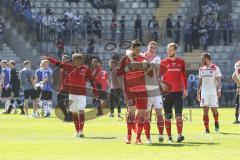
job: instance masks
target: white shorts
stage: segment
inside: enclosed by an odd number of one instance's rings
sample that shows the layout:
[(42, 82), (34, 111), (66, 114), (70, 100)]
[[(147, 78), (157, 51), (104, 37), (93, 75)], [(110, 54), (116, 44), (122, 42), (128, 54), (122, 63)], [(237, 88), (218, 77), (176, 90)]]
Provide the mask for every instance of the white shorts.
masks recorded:
[(201, 107), (207, 106), (208, 107), (219, 107), (218, 99), (217, 95), (207, 95), (203, 94), (205, 95), (201, 95), (201, 99), (200, 104)]
[(148, 97), (147, 99), (148, 103), (147, 108), (149, 110), (151, 110), (152, 107), (157, 108), (163, 108), (163, 102), (161, 94), (160, 96)]
[(86, 104), (86, 97), (85, 95), (81, 95), (69, 94), (69, 98), (70, 108), (69, 110), (72, 112), (76, 112), (80, 110), (85, 110)]

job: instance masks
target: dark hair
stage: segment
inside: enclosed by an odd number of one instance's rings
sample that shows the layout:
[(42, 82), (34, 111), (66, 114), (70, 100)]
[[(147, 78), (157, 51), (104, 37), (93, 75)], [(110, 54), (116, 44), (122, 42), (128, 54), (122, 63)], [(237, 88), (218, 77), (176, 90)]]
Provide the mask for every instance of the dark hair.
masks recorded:
[(17, 63), (13, 60), (10, 60), (9, 63), (10, 65), (11, 63), (14, 67), (16, 64)]
[(210, 60), (211, 60), (211, 58), (210, 53), (205, 52), (205, 54), (204, 52), (201, 56)]
[(140, 47), (141, 46), (141, 42), (137, 41), (139, 40), (134, 40), (133, 42), (132, 40), (131, 49), (132, 49), (136, 47)]
[(25, 65), (30, 64), (30, 61), (24, 61), (23, 64), (23, 66), (27, 66)]

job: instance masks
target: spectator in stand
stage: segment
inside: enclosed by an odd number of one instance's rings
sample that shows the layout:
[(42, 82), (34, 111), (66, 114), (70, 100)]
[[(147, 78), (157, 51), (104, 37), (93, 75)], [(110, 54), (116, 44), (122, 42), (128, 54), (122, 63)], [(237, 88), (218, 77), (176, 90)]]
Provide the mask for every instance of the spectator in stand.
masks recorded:
[(166, 24), (165, 28), (166, 26), (167, 38), (167, 42), (171, 42), (173, 38), (172, 33), (173, 28), (172, 19), (172, 13), (170, 13), (169, 12), (168, 17), (166, 21)]
[(192, 52), (192, 28), (191, 24), (189, 24), (185, 26), (184, 33), (184, 52)]
[(199, 27), (200, 39), (201, 49), (206, 50), (207, 50), (209, 37), (207, 26), (208, 25), (207, 21), (206, 16), (203, 16), (200, 21), (199, 23)]
[(94, 54), (95, 46), (95, 42), (93, 36), (90, 36), (88, 40), (87, 54), (92, 54), (90, 55)]
[(30, 2), (30, 0), (22, 0), (22, 7), (23, 9), (30, 8), (31, 7)]
[(195, 49), (199, 49), (199, 29), (198, 20), (197, 16), (194, 16), (192, 19), (191, 25), (192, 33), (192, 37), (191, 37), (194, 50)]
[(226, 16), (223, 22), (223, 34), (224, 44), (227, 45), (230, 43), (231, 45), (232, 41), (232, 37), (233, 27), (233, 22), (231, 18), (227, 17)]
[(142, 37), (143, 39), (142, 32), (142, 23), (141, 16), (139, 15), (137, 15), (137, 19), (135, 21), (135, 26), (134, 24), (135, 32), (135, 39), (138, 39), (140, 43), (141, 42), (143, 45), (143, 41)]
[(220, 44), (220, 40), (221, 38), (220, 33), (221, 33), (220, 29), (221, 25), (219, 19), (220, 18), (215, 18), (213, 25), (213, 45), (217, 45)]
[(72, 19), (74, 16), (73, 11), (72, 13), (71, 8), (68, 8), (66, 12), (65, 11), (64, 16), (68, 16), (67, 17)]
[(4, 24), (1, 18), (0, 19), (0, 50), (3, 50), (3, 43), (4, 29)]
[(73, 21), (74, 19), (74, 33), (79, 34), (81, 33), (82, 29), (82, 16), (81, 18), (80, 13), (78, 10), (75, 16), (74, 14)]
[(26, 6), (24, 10), (23, 9), (23, 14), (25, 18), (27, 24), (28, 30), (32, 31), (32, 22), (33, 18), (32, 11), (30, 7), (31, 6)]
[(56, 46), (58, 50), (58, 57), (60, 60), (64, 52), (64, 40), (63, 42), (62, 38), (59, 38), (57, 42)]
[(151, 34), (152, 40), (154, 40), (156, 43), (158, 40), (159, 28), (159, 24), (155, 16), (154, 15), (150, 21), (149, 20), (149, 25), (148, 26)]
[[(22, 6), (20, 0), (16, 0), (14, 4), (14, 13), (16, 17), (18, 17), (19, 14), (22, 10)], [(17, 18), (17, 19), (18, 19), (19, 18)]]
[(115, 42), (116, 38), (117, 30), (117, 25), (116, 16), (113, 16), (112, 18), (111, 27), (112, 37), (111, 35), (111, 40)]
[(122, 16), (122, 17), (119, 23), (120, 23), (120, 41), (123, 41), (125, 38), (125, 16)]
[[(84, 28), (83, 29), (87, 31), (87, 34), (88, 36), (91, 35), (92, 31), (92, 18), (89, 12), (87, 11), (83, 17), (83, 24)], [(85, 31), (84, 34), (85, 35)], [(85, 38), (85, 36), (83, 37)]]
[(175, 43), (178, 44), (179, 44), (181, 36), (180, 32), (181, 34), (181, 22), (182, 18), (183, 17), (179, 16), (177, 17), (177, 21), (175, 25)]
[(42, 33), (41, 35), (42, 31), (42, 19), (43, 17), (42, 12), (38, 12), (38, 14), (36, 16), (34, 20), (34, 29), (36, 32), (37, 41), (43, 40), (42, 39)]
[(97, 16), (93, 23), (94, 29), (94, 34), (99, 41), (101, 39), (102, 31), (102, 24), (101, 17), (99, 16)]

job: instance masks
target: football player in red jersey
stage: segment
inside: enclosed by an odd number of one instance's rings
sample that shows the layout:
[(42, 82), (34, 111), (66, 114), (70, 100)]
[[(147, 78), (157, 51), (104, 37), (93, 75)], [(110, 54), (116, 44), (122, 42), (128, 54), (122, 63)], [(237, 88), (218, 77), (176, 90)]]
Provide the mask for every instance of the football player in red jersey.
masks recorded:
[[(136, 40), (132, 42), (132, 44), (131, 49), (132, 53), (127, 55), (122, 58), (117, 68), (116, 76), (122, 76), (123, 74), (124, 82), (124, 90), (128, 105), (127, 122), (127, 127), (128, 131), (126, 140), (126, 144), (130, 144), (131, 142), (132, 128), (133, 130), (135, 123), (135, 119), (136, 121), (136, 127), (137, 131), (136, 144), (142, 144), (142, 143), (140, 138), (143, 127), (145, 131), (147, 138), (147, 143), (151, 143), (150, 134), (150, 123), (148, 114), (147, 109), (147, 95), (145, 81), (145, 73), (148, 73), (148, 64), (144, 65), (141, 63), (146, 62), (148, 62), (147, 58), (143, 56), (140, 55), (140, 51), (141, 43), (140, 43)], [(135, 106), (137, 110), (136, 118), (135, 115)]]
[(92, 81), (93, 79), (92, 73), (90, 69), (86, 66), (82, 64), (83, 62), (83, 55), (78, 53), (72, 55), (72, 64), (64, 63), (58, 61), (52, 58), (47, 58), (48, 61), (52, 63), (59, 66), (64, 69), (70, 71), (68, 75), (68, 76), (65, 77), (64, 82), (68, 85), (69, 91), (69, 96), (70, 110), (72, 113), (73, 121), (75, 126), (76, 132), (75, 137), (83, 137), (83, 130), (85, 118), (84, 116), (84, 112), (86, 105), (86, 81)]
[(172, 109), (174, 105), (175, 112), (175, 116), (178, 134), (177, 142), (181, 142), (184, 140), (184, 136), (182, 135), (183, 123), (182, 115), (183, 105), (183, 98), (187, 97), (188, 92), (187, 91), (187, 81), (185, 68), (185, 64), (184, 60), (181, 59), (176, 57), (176, 55), (177, 45), (174, 43), (170, 43), (167, 48), (167, 51), (168, 57), (164, 59), (161, 61), (161, 65), (163, 65), (167, 67), (167, 71), (166, 72), (163, 76), (163, 80), (171, 84), (172, 88), (169, 93), (165, 94), (163, 99), (164, 99), (163, 103), (165, 115), (165, 126), (168, 137), (169, 144), (173, 141), (171, 131), (171, 130)]

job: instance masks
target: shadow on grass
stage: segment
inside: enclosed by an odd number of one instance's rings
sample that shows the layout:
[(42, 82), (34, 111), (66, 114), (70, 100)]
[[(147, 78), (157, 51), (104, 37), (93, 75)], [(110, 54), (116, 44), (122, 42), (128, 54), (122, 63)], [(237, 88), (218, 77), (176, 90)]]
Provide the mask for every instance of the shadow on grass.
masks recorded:
[(108, 140), (117, 139), (117, 137), (93, 137), (87, 136), (89, 137), (84, 137), (84, 139), (95, 139), (104, 140)]
[(166, 143), (154, 143), (150, 146), (162, 146), (177, 147), (181, 147), (190, 146), (194, 146), (209, 145), (218, 145), (221, 143), (211, 143), (197, 142), (184, 142), (180, 143), (174, 143), (170, 144)]
[(217, 133), (213, 133), (211, 134), (216, 134), (229, 135), (240, 135), (240, 134), (236, 133), (230, 133), (224, 132), (221, 132)]

